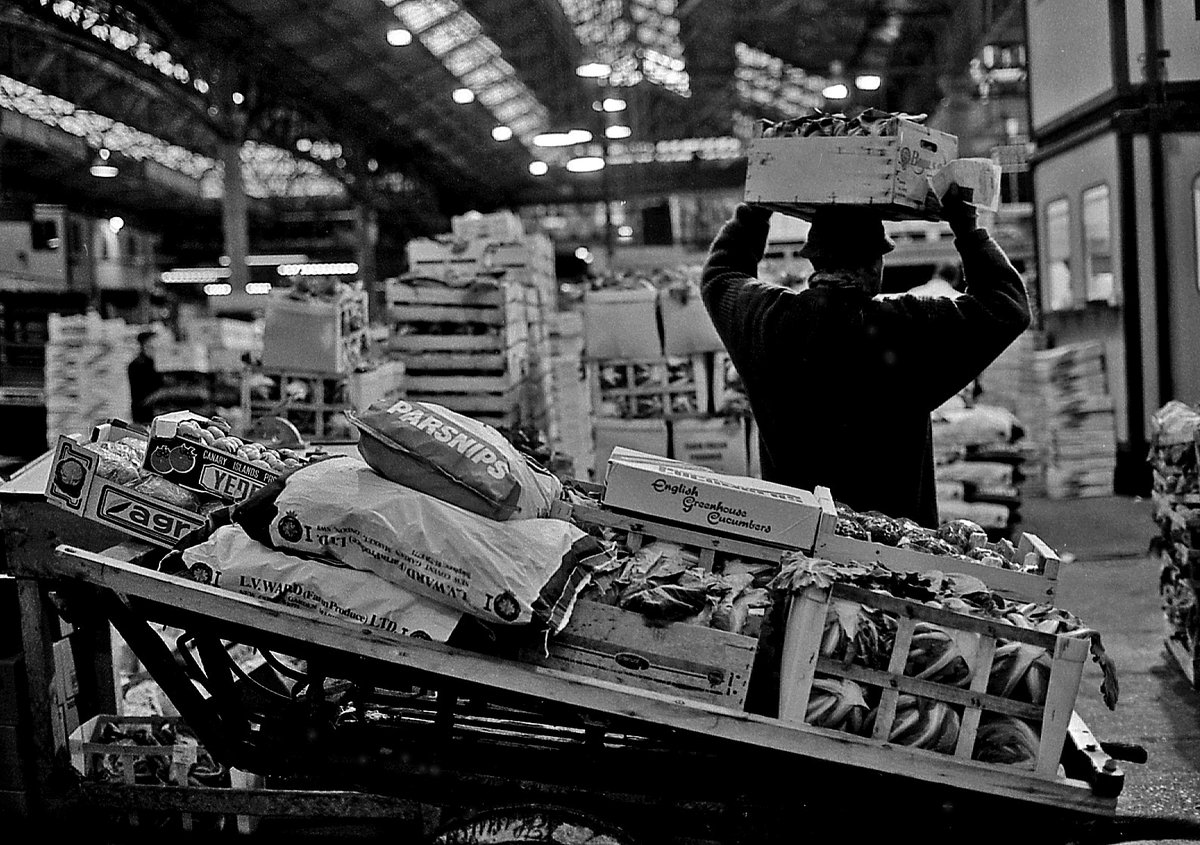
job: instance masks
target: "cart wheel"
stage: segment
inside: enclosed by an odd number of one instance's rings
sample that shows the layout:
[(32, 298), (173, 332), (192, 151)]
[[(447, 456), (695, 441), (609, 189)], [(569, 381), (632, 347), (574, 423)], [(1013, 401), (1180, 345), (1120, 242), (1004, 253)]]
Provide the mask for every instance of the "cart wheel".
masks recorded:
[(432, 845), (516, 845), (520, 843), (555, 845), (634, 845), (634, 840), (619, 828), (577, 811), (554, 807), (529, 805), (494, 809), (478, 814), (443, 831), (433, 840)]

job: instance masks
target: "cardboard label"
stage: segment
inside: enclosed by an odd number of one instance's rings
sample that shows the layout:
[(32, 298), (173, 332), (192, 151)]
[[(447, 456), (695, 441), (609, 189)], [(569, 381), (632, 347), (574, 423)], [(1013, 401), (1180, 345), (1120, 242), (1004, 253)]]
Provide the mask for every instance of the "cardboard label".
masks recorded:
[(177, 436), (167, 437), (152, 436), (147, 448), (144, 468), (174, 483), (197, 492), (207, 493), (230, 503), (240, 502), (278, 477), (276, 473), (250, 464), (229, 453), (206, 446), (202, 443)]
[(204, 519), (198, 515), (185, 516), (184, 512), (168, 508), (162, 503), (109, 482), (104, 482), (97, 496), (96, 517), (122, 531), (140, 536), (155, 544), (172, 546), (187, 533), (204, 525)]
[(609, 459), (603, 503), (613, 508), (697, 526), (710, 530), (747, 537), (762, 542), (793, 548), (811, 549), (815, 543), (821, 512), (817, 497), (811, 492), (741, 476), (723, 475), (690, 465), (617, 447)]

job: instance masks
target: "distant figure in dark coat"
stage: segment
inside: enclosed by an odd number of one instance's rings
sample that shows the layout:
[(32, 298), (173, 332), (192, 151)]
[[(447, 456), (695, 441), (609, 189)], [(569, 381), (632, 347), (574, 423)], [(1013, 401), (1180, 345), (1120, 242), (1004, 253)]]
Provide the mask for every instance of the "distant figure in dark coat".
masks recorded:
[(877, 213), (862, 207), (824, 207), (816, 213), (802, 254), (815, 266), (806, 291), (798, 292), (754, 278), (765, 249), (771, 211), (741, 203), (715, 238), (702, 275), (703, 300), (743, 382), (759, 431), (763, 479), (807, 490), (826, 485), (835, 499), (859, 511), (874, 510), (936, 528), (938, 521), (932, 454), (930, 412), (973, 381), (1030, 323), (1030, 310), (1021, 277), (989, 234), (978, 226), (975, 212), (953, 185), (942, 202), (942, 215), (950, 224), (962, 263), (965, 291), (957, 298), (879, 297), (884, 254), (894, 248)]
[(153, 408), (145, 401), (162, 386), (162, 378), (156, 368), (155, 361), (150, 352), (150, 344), (155, 336), (154, 332), (144, 331), (138, 334), (139, 353), (130, 363), (127, 368), (130, 387), (132, 422), (147, 425), (153, 420)]

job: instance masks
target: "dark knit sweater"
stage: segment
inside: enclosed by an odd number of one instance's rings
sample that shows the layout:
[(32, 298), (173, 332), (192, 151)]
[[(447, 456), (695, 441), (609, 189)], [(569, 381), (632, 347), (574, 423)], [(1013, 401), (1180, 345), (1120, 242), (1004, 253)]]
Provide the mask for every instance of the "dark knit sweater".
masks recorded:
[(723, 227), (712, 245), (702, 276), (703, 300), (744, 384), (759, 430), (763, 478), (807, 490), (828, 486), (836, 499), (859, 511), (876, 510), (894, 517), (909, 517), (926, 526), (937, 526), (930, 413), (978, 376), (1030, 323), (1028, 301), (1020, 276), (986, 230), (957, 226), (955, 245), (962, 260), (967, 292), (957, 299), (869, 298), (861, 291), (821, 286), (798, 292), (754, 279), (767, 242), (770, 212), (743, 204)]

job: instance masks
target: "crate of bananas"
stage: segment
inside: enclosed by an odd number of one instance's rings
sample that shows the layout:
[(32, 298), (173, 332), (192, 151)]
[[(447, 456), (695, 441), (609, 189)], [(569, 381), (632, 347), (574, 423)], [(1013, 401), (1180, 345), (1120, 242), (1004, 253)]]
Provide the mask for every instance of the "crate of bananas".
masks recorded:
[(875, 564), (838, 563), (797, 554), (788, 556), (770, 588), (790, 606), (782, 649), (780, 718), (859, 736), (870, 742), (916, 749), (984, 763), (1024, 768), (1044, 777), (1060, 777), (1059, 764), (1088, 652), (1103, 671), (1101, 693), (1107, 706), (1115, 708), (1119, 692), (1115, 666), (1102, 647), (1100, 636), (1067, 611), (1045, 604), (1012, 602), (971, 576), (951, 573), (897, 573)]

